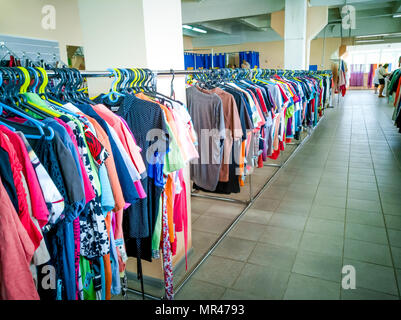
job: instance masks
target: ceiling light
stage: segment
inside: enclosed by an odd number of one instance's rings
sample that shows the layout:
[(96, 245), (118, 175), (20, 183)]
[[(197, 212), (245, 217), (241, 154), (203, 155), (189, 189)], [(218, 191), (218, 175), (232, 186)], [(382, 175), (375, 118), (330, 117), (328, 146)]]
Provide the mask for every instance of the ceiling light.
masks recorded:
[(196, 32), (203, 33), (207, 33), (207, 31), (205, 30), (194, 27), (191, 29)]
[(394, 13), (392, 17), (395, 18), (400, 18), (401, 17), (401, 13), (396, 13), (395, 15)]
[(384, 42), (384, 40), (382, 39), (373, 39), (371, 40), (357, 40), (354, 42), (359, 43), (364, 43), (379, 42)]
[(186, 25), (181, 26), (186, 29), (192, 30), (194, 28), (192, 26)]
[(387, 36), (390, 34), (386, 34), (384, 33), (382, 34), (378, 34), (368, 35), (356, 36), (356, 38), (367, 38), (374, 37), (383, 36)]

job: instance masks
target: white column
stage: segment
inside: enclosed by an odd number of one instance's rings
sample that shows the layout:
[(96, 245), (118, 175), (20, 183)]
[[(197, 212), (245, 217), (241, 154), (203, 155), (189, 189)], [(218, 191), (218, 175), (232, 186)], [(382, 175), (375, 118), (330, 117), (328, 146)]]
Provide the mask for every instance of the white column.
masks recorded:
[[(106, 70), (107, 68), (144, 67), (151, 69), (184, 69), (184, 64), (181, 7), (180, 0), (91, 0), (79, 0), (79, 8), (86, 68), (88, 70)], [(107, 91), (110, 86), (110, 79), (90, 79), (89, 88), (91, 95)], [(159, 88), (164, 88), (162, 79)]]
[(284, 43), (284, 65), (285, 69), (306, 69), (306, 37), (307, 15), (307, 0), (285, 0), (285, 20)]

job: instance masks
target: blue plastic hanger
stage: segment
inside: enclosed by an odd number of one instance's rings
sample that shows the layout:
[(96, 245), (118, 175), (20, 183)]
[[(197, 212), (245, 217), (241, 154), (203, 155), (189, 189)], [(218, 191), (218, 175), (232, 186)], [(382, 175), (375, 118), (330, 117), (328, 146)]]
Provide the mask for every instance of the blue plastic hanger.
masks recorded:
[[(0, 106), (1, 108), (9, 111), (27, 120), (35, 126), (39, 130), (40, 134), (41, 135), (25, 135), (27, 139), (28, 138), (35, 139), (39, 139), (43, 136), (47, 137), (45, 138), (48, 140), (52, 140), (54, 136), (54, 132), (52, 128), (47, 126), (39, 121), (19, 111), (0, 102)], [(45, 128), (49, 130), (50, 134), (49, 136), (45, 136), (45, 135), (43, 128)]]
[[(109, 71), (114, 74), (114, 79), (112, 83), (110, 92), (106, 94), (102, 97), (107, 98), (112, 102), (116, 102), (118, 101), (118, 97), (123, 96), (125, 95), (116, 91), (116, 87), (117, 83), (121, 80), (121, 75), (120, 71), (117, 70), (119, 69), (114, 69), (108, 68), (107, 71)], [(115, 99), (112, 98), (115, 96)]]

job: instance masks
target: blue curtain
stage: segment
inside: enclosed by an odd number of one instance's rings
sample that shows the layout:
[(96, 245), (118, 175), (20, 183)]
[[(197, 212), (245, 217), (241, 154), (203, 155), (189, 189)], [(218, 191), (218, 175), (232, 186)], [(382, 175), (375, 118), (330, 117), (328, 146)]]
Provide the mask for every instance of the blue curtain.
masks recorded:
[(184, 53), (184, 65), (186, 70), (191, 69), (195, 69), (195, 54), (193, 53)]
[(196, 69), (204, 68), (204, 61), (205, 63), (204, 55), (202, 54), (196, 54)]
[(239, 57), (240, 65), (242, 64), (243, 60), (247, 61), (249, 63), (251, 68), (258, 67), (260, 66), (259, 61), (259, 52), (247, 51), (248, 52), (243, 51), (245, 52), (239, 52)]

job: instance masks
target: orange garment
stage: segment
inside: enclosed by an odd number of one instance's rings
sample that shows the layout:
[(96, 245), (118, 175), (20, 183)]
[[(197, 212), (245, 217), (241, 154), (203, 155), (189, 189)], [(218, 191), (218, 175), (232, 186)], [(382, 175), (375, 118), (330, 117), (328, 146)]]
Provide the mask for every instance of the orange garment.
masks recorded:
[(174, 186), (173, 175), (174, 174), (170, 173), (167, 178), (167, 181), (165, 187), (165, 193), (167, 197), (166, 202), (166, 208), (168, 220), (168, 227), (170, 242), (174, 243), (175, 239), (174, 230), (174, 219), (173, 221), (174, 215)]
[[(111, 264), (110, 257), (110, 253), (103, 256), (104, 267), (105, 281), (105, 294), (106, 300), (111, 300), (111, 295), (112, 275)], [(111, 221), (111, 213), (109, 212), (106, 217), (105, 219), (106, 227), (108, 235), (110, 235)], [(110, 238), (109, 241), (110, 243)]]
[(134, 139), (128, 129), (120, 119), (117, 115), (116, 115), (104, 105), (99, 104), (92, 107), (113, 129), (114, 129), (122, 144), (125, 150), (134, 164), (140, 175), (146, 171), (145, 165), (143, 159), (141, 155), (141, 148), (135, 143)]
[[(96, 120), (90, 117), (91, 116), (84, 115), (91, 123), (94, 126), (98, 140), (99, 140), (108, 152), (109, 156), (105, 161), (107, 171), (115, 202), (115, 206), (113, 210), (115, 212), (117, 212), (124, 208), (125, 202), (120, 184), (117, 173), (113, 155), (109, 139), (106, 133)], [(120, 235), (122, 236), (122, 230)]]

